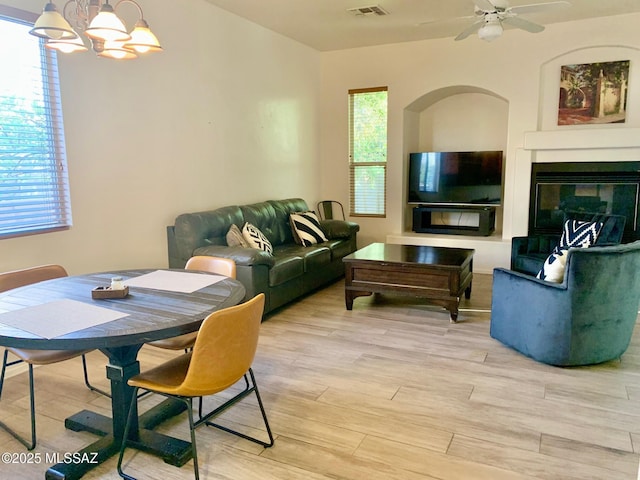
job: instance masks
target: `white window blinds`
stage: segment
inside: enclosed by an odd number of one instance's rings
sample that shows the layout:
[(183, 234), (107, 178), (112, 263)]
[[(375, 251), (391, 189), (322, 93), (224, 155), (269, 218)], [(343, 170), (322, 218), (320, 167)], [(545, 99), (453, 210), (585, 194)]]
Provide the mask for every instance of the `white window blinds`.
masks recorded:
[(60, 101), (56, 55), (44, 48), (42, 41), (28, 34), (37, 15), (8, 7), (0, 6), (0, 44), (6, 47), (0, 49), (0, 116), (0, 238), (4, 237), (49, 231), (71, 226), (71, 217), (63, 126)]
[(386, 213), (386, 172), (387, 150), (387, 87), (378, 87), (374, 88), (349, 90), (349, 155), (350, 177), (350, 216), (363, 216), (384, 217)]

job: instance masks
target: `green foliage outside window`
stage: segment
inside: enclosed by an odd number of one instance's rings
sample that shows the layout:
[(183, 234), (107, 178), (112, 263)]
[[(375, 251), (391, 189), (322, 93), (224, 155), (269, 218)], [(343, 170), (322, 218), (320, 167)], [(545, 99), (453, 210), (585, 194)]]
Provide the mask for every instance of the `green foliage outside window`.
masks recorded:
[(387, 88), (381, 88), (350, 92), (349, 124), (350, 128), (350, 164), (351, 178), (350, 184), (351, 198), (350, 211), (351, 215), (385, 216), (387, 141)]

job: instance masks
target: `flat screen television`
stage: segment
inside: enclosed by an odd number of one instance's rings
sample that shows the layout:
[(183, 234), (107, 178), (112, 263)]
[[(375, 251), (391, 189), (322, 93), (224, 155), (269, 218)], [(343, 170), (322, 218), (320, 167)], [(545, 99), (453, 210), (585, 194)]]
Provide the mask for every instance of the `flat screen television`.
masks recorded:
[(502, 173), (503, 151), (474, 151), (472, 152), (423, 152), (410, 154), (408, 173), (408, 204), (482, 205), (500, 205), (502, 193)]

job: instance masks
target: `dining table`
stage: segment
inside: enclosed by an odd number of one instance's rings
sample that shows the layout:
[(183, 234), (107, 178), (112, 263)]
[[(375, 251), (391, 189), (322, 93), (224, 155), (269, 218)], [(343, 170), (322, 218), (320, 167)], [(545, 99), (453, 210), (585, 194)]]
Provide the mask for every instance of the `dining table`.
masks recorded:
[[(65, 428), (75, 431), (87, 431), (99, 436), (98, 440), (47, 469), (45, 479), (77, 479), (118, 452), (122, 443), (128, 411), (134, 390), (127, 381), (141, 371), (137, 353), (146, 343), (197, 331), (202, 321), (212, 312), (241, 303), (245, 295), (245, 289), (239, 281), (212, 273), (171, 269), (134, 269), (63, 277), (18, 288), (0, 294), (0, 346), (34, 349), (59, 350), (100, 350), (107, 358), (106, 375), (110, 383), (111, 417), (84, 409), (65, 420)], [(128, 445), (161, 457), (169, 464), (180, 466), (191, 460), (191, 446), (189, 442), (154, 431), (159, 424), (184, 410), (184, 403), (165, 400), (136, 417), (129, 436)], [(111, 279), (120, 277), (127, 291), (116, 298), (93, 298), (109, 294)], [(117, 296), (119, 289), (110, 292)]]

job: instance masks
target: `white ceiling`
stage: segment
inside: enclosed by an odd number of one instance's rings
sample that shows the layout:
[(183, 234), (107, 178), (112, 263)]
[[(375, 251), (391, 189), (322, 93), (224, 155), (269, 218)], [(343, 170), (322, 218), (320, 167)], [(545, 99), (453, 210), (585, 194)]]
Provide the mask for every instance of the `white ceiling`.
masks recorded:
[[(471, 0), (208, 0), (208, 2), (318, 50), (325, 51), (436, 38), (454, 37), (473, 22), (473, 18), (459, 19), (474, 15), (474, 4)], [(544, 25), (588, 18), (640, 12), (640, 0), (569, 0), (573, 6), (563, 9), (554, 9), (549, 12), (523, 15), (525, 19)], [(390, 13), (385, 16), (355, 16), (346, 9), (377, 5)], [(510, 6), (516, 6), (545, 3), (549, 0), (510, 0)]]

